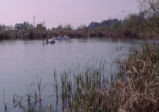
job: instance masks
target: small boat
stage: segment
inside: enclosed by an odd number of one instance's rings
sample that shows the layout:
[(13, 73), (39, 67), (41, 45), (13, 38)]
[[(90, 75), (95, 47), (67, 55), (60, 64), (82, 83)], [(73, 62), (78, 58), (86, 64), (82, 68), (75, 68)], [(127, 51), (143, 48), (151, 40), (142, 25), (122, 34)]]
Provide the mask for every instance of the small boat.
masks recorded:
[(55, 43), (55, 38), (51, 38), (51, 39), (46, 40), (46, 44), (50, 44), (48, 43), (53, 44)]
[(63, 40), (63, 37), (56, 37), (56, 40)]
[(56, 37), (56, 40), (69, 40), (71, 38), (67, 36), (63, 36), (65, 37)]

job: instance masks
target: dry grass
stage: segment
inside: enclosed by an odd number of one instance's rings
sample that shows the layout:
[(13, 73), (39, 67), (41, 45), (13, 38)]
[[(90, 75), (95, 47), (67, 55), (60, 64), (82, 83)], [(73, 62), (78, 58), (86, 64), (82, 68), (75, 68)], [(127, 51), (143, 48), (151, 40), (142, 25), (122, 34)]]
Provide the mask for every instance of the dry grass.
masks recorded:
[[(72, 96), (73, 101), (69, 104), (71, 108), (67, 108), (68, 111), (91, 112), (104, 112), (102, 111), (108, 112), (106, 111), (113, 112), (158, 112), (159, 110), (159, 50), (158, 46), (151, 46), (145, 45), (141, 51), (140, 52), (134, 51), (126, 62), (126, 66), (125, 70), (123, 69), (122, 68), (122, 72), (112, 79), (110, 83), (105, 82), (105, 81), (99, 83), (103, 83), (99, 85), (98, 86), (98, 81), (99, 81), (98, 78), (94, 78), (93, 80), (97, 80), (97, 82), (93, 82), (92, 77), (88, 76), (89, 77), (88, 81), (84, 80), (87, 76), (83, 78), (79, 79), (82, 83), (77, 86), (76, 85), (76, 90)], [(96, 83), (97, 85), (96, 86), (92, 86), (90, 85), (95, 85)]]

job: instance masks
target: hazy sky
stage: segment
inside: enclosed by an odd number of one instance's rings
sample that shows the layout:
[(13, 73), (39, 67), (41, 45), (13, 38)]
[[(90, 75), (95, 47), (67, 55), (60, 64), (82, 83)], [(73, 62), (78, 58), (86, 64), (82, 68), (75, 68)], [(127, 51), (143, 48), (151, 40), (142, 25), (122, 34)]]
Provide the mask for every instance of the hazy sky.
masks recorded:
[(88, 25), (91, 21), (95, 21), (99, 22), (106, 19), (115, 17), (118, 18), (122, 18), (128, 14), (133, 13), (138, 11), (137, 5), (138, 5), (136, 0), (0, 0), (0, 24), (12, 25), (16, 25), (14, 24), (26, 21), (33, 23), (33, 16), (37, 17), (36, 18), (36, 23), (45, 22), (45, 25), (50, 28), (55, 27), (61, 24), (62, 25), (71, 24), (76, 27), (76, 26), (83, 25)]

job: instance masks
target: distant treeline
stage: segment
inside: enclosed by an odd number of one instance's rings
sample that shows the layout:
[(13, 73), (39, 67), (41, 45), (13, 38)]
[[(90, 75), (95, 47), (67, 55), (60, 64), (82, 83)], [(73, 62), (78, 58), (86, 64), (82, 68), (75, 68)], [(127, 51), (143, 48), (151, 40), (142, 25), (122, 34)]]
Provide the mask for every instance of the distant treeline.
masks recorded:
[(64, 26), (60, 25), (58, 27), (50, 29), (47, 29), (43, 23), (38, 24), (34, 26), (28, 22), (20, 23), (19, 23), (14, 26), (10, 26), (0, 25), (0, 40), (5, 39), (40, 39), (45, 35), (47, 38), (67, 35), (72, 38), (77, 38), (102, 37), (120, 38), (137, 39), (135, 38), (141, 39), (153, 37), (158, 37), (159, 29), (159, 9), (158, 2), (159, 4), (158, 0), (153, 1), (155, 2), (149, 3), (149, 0), (145, 0), (143, 1), (141, 0), (140, 5), (140, 12), (137, 14), (131, 14), (124, 19), (122, 20), (116, 19), (111, 19), (105, 20), (101, 22), (91, 22), (87, 27), (86, 25), (80, 26), (74, 30), (70, 24)]

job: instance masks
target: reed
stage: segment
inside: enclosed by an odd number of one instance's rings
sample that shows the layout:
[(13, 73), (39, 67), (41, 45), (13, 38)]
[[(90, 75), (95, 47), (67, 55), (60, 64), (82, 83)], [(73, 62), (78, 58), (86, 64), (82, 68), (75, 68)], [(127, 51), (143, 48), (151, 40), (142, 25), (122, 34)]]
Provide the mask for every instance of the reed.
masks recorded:
[[(141, 50), (137, 50), (132, 52), (129, 57), (128, 59), (121, 63), (119, 63), (120, 67), (120, 69), (117, 75), (112, 76), (111, 80), (110, 81), (102, 80), (101, 76), (106, 74), (102, 74), (101, 70), (97, 69), (96, 68), (93, 72), (89, 71), (88, 71), (82, 74), (75, 76), (73, 80), (75, 81), (74, 87), (72, 91), (70, 93), (71, 82), (67, 80), (66, 79), (64, 85), (65, 83), (64, 93), (67, 95), (64, 97), (64, 101), (68, 103), (63, 104), (65, 108), (64, 110), (71, 111), (87, 112), (108, 111), (116, 111), (114, 112), (122, 111), (122, 112), (126, 111), (135, 112), (142, 111), (146, 112), (157, 111), (159, 110), (159, 58), (159, 49), (158, 45), (154, 44), (153, 45), (147, 44), (145, 44)], [(71, 95), (69, 94), (72, 93)]]

